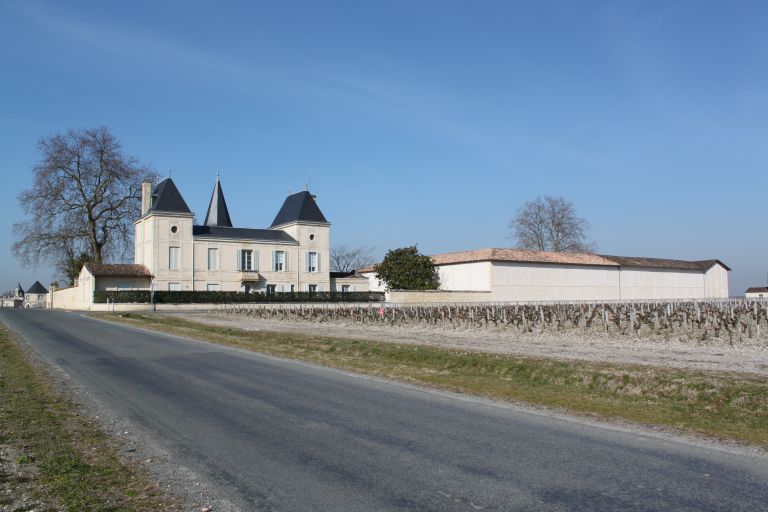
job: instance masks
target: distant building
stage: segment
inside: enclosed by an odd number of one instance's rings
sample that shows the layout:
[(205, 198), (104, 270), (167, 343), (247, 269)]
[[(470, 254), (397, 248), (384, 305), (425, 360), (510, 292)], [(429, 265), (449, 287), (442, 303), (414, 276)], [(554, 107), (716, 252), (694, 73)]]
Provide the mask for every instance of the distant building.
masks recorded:
[(109, 291), (150, 290), (152, 274), (144, 265), (130, 264), (99, 264), (87, 262), (77, 277), (73, 286), (55, 290), (49, 299), (49, 307), (68, 309), (88, 309), (93, 305), (94, 291)]
[[(728, 266), (716, 259), (695, 261), (586, 254), (562, 253), (493, 248), (435, 255), (431, 256), (440, 275), (440, 290), (454, 293), (458, 301), (528, 301), (698, 299), (728, 297)], [(384, 285), (376, 277), (372, 266), (359, 271), (368, 278), (371, 291), (384, 291)], [(435, 299), (450, 301), (450, 294), (434, 294)]]
[(768, 298), (768, 287), (751, 287), (746, 290), (745, 295), (746, 298)]
[(24, 307), (28, 308), (32, 307), (37, 308), (42, 308), (47, 306), (48, 290), (38, 281), (37, 281), (32, 285), (23, 293), (24, 303)]

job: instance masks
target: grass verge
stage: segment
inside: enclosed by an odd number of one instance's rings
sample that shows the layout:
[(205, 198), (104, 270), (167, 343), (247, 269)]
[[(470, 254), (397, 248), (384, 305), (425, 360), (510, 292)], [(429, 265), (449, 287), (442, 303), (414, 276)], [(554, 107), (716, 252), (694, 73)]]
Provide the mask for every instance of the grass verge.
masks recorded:
[(287, 333), (242, 330), (203, 324), (183, 319), (156, 315), (95, 313), (95, 317), (282, 357), (301, 360), (382, 377), (501, 400), (526, 402), (604, 418), (615, 418), (746, 442), (768, 448), (768, 381), (755, 375), (718, 372), (707, 372), (655, 367), (535, 358), (459, 351), (425, 346), (342, 339)]
[(111, 438), (78, 412), (77, 406), (53, 389), (53, 385), (35, 371), (25, 360), (20, 349), (5, 326), (0, 323), (0, 444), (13, 446), (22, 453), (15, 463), (34, 465), (35, 482), (32, 488), (33, 494), (56, 510), (89, 511), (181, 510), (176, 499), (163, 494), (142, 469), (120, 461), (118, 448)]

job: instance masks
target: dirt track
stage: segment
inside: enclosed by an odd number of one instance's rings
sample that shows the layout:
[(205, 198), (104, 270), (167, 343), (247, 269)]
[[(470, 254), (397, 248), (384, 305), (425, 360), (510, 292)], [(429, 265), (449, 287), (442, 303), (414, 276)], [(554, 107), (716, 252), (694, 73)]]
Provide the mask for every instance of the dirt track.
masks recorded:
[(768, 344), (758, 341), (748, 344), (732, 346), (724, 341), (702, 343), (612, 338), (589, 338), (571, 334), (554, 337), (487, 331), (467, 331), (437, 330), (422, 328), (403, 328), (368, 325), (267, 320), (244, 317), (215, 315), (201, 312), (163, 313), (204, 323), (244, 329), (297, 333), (378, 341), (436, 346), (463, 350), (531, 356), (623, 363), (717, 371), (749, 372), (768, 376)]

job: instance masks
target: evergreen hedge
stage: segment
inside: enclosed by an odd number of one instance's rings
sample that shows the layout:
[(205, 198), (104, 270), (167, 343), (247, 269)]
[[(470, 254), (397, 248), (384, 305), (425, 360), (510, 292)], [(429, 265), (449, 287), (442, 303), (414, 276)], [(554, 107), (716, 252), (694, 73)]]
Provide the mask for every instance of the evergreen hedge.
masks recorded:
[[(216, 291), (156, 291), (154, 301), (158, 304), (204, 304), (247, 303), (317, 303), (362, 302), (384, 302), (384, 292), (278, 292), (271, 294)], [(94, 303), (151, 303), (150, 290), (126, 290), (124, 291), (94, 291)]]

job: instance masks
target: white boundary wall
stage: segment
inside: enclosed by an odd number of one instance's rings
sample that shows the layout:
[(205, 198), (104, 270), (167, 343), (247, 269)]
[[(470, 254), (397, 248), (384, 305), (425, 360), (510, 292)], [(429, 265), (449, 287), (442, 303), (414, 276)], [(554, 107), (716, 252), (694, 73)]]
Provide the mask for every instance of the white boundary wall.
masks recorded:
[[(728, 271), (718, 263), (706, 270), (686, 270), (609, 266), (551, 264), (493, 261), (487, 261), (436, 266), (441, 279), (440, 290), (459, 293), (476, 292), (491, 292), (478, 296), (478, 301), (509, 302), (565, 301), (606, 301), (728, 298)], [(370, 291), (384, 291), (384, 286), (371, 271), (362, 275), (368, 277)]]

